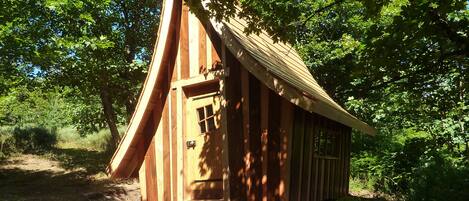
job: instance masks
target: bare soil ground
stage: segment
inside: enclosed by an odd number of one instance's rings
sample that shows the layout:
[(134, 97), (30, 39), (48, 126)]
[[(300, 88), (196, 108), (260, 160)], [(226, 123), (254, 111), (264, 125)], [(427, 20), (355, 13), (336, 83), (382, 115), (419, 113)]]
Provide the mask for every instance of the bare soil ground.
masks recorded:
[(68, 201), (97, 200), (109, 201), (111, 200), (140, 201), (140, 195), (139, 186), (136, 180), (116, 181), (111, 180), (103, 173), (106, 162), (104, 157), (97, 152), (73, 149), (57, 149), (52, 153), (44, 155), (39, 155), (23, 154), (12, 157), (4, 161), (0, 162), (0, 201)]

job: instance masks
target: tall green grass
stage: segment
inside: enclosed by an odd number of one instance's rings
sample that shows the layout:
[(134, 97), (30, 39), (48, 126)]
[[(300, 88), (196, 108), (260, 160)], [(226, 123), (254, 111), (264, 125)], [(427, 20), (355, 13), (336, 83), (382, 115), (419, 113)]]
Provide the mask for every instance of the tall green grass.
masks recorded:
[[(80, 135), (76, 129), (72, 127), (66, 127), (57, 130), (57, 136), (58, 140), (57, 147), (60, 148), (68, 148), (83, 149), (95, 151), (109, 151), (111, 152), (115, 150), (109, 150), (109, 145), (111, 141), (111, 135), (109, 129), (101, 129), (100, 131), (84, 135)], [(126, 126), (119, 126), (119, 132), (122, 136), (125, 131)]]
[[(15, 153), (22, 153), (47, 152), (47, 151), (55, 148), (64, 149), (82, 149), (91, 151), (106, 152), (112, 153), (115, 150), (110, 150), (111, 135), (108, 129), (102, 129), (97, 132), (90, 133), (84, 135), (79, 133), (77, 129), (73, 127), (67, 127), (56, 129), (48, 129), (43, 127), (31, 125), (21, 127), (7, 126), (0, 126), (0, 159), (5, 158)], [(119, 126), (119, 133), (122, 135), (125, 131), (126, 126)]]

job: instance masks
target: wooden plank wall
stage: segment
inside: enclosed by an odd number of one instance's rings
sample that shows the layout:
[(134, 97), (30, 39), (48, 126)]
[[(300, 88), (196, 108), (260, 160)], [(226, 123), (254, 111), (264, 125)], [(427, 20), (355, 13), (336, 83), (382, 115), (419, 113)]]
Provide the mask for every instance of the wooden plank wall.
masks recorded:
[(219, 68), (217, 64), (221, 63), (220, 54), (221, 56), (221, 41), (208, 22), (202, 22), (192, 13), (190, 13), (187, 6), (183, 6), (181, 19), (180, 40), (180, 46), (179, 50), (181, 66), (181, 70), (179, 80), (185, 80), (214, 70), (218, 70)]
[(178, 36), (178, 51), (174, 58), (176, 58), (170, 69), (175, 68), (173, 72), (165, 72), (168, 85), (170, 89), (165, 102), (161, 119), (158, 125), (154, 125), (154, 118), (150, 118), (147, 124), (153, 126), (158, 126), (155, 136), (145, 156), (144, 168), (140, 175), (140, 180), (146, 184), (142, 186), (142, 192), (148, 201), (163, 200), (171, 200), (176, 201), (185, 199), (184, 194), (185, 193), (184, 174), (183, 170), (184, 164), (184, 145), (185, 111), (186, 95), (183, 90), (182, 86), (175, 84), (182, 80), (188, 80), (211, 71), (219, 70), (221, 45), (221, 41), (212, 28), (205, 23), (201, 23), (195, 15), (189, 12), (187, 7), (183, 5), (181, 16), (181, 25)]
[[(295, 109), (295, 118), (293, 139), (292, 154), (290, 195), (291, 201), (319, 201), (335, 199), (344, 196), (348, 194), (349, 169), (350, 157), (351, 129), (343, 125), (323, 117), (315, 114), (311, 114), (300, 109)], [(334, 149), (336, 149), (337, 157), (318, 156), (314, 151), (315, 147), (314, 137), (320, 133), (327, 135), (335, 135), (337, 139)]]
[(232, 200), (288, 200), (287, 191), (289, 177), (287, 161), (288, 161), (288, 139), (292, 132), (293, 114), (293, 105), (270, 90), (241, 66), (241, 65), (229, 51), (226, 56), (226, 63), (228, 66), (230, 74), (226, 79), (226, 86), (228, 102), (227, 106), (228, 128), (228, 139), (230, 143), (229, 159), (230, 165), (230, 188)]

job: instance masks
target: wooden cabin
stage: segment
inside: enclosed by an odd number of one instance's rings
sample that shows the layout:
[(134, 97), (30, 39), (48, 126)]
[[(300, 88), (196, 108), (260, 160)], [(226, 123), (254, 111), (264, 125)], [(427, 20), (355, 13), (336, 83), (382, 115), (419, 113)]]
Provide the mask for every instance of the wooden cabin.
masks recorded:
[(222, 22), (213, 20), (201, 21), (179, 0), (164, 0), (157, 42), (148, 73), (137, 107), (126, 132), (107, 169), (113, 178), (139, 177), (143, 200), (154, 201), (205, 200), (273, 200), (318, 201), (338, 198), (348, 193), (351, 136), (351, 128), (373, 135), (375, 130), (351, 115), (329, 97), (317, 83), (296, 51), (288, 44), (276, 43), (265, 33), (247, 35), (243, 31), (247, 25), (244, 20), (236, 17)]

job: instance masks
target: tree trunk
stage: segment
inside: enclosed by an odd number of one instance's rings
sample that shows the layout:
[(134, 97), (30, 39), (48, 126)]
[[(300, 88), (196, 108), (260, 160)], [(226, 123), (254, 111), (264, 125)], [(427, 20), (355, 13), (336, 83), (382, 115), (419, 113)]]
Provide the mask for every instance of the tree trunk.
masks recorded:
[(131, 122), (130, 121), (135, 109), (135, 104), (133, 104), (133, 102), (130, 97), (130, 94), (129, 97), (125, 102), (125, 106), (127, 115), (127, 122)]
[(110, 145), (113, 152), (117, 147), (120, 141), (120, 137), (117, 126), (116, 119), (116, 115), (112, 106), (112, 99), (109, 93), (109, 89), (107, 85), (105, 85), (101, 87), (100, 92), (100, 97), (104, 112), (106, 121), (110, 130), (111, 133), (112, 141)]

